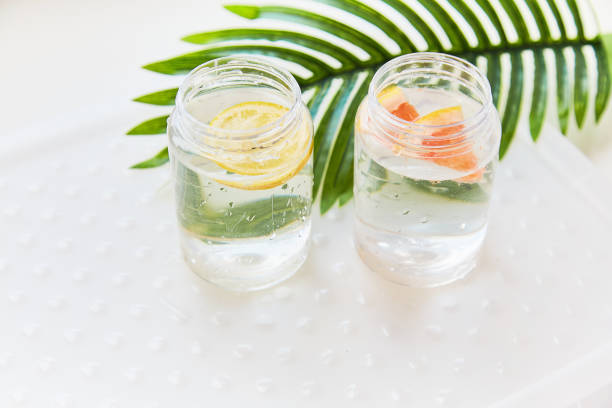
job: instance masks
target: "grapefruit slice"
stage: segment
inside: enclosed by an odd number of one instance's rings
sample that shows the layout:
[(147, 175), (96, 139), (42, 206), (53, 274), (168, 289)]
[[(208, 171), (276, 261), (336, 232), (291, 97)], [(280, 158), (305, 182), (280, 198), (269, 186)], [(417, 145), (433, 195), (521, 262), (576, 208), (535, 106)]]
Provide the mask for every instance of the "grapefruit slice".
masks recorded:
[[(475, 182), (480, 180), (484, 172), (484, 169), (477, 169), (478, 163), (478, 158), (474, 153), (470, 144), (458, 149), (454, 156), (450, 157), (443, 157), (445, 153), (433, 152), (425, 153), (426, 157), (435, 163), (458, 171), (472, 173), (457, 180), (465, 182)], [(456, 106), (440, 109), (427, 114), (415, 120), (415, 123), (426, 125), (435, 126), (451, 125), (463, 121), (464, 118), (461, 106)], [(463, 142), (466, 138), (463, 134), (456, 137), (437, 140), (435, 138), (454, 134), (464, 129), (463, 125), (451, 126), (435, 131), (430, 135), (434, 138), (422, 141), (424, 146), (439, 146)]]
[[(393, 115), (401, 119), (419, 124), (433, 126), (446, 126), (442, 129), (436, 130), (431, 133), (431, 138), (422, 141), (423, 146), (441, 146), (459, 143), (465, 140), (465, 135), (450, 138), (444, 137), (460, 132), (464, 127), (463, 125), (447, 126), (464, 120), (462, 109), (460, 105), (439, 109), (419, 117), (417, 109), (407, 101), (401, 88), (395, 85), (391, 85), (381, 91), (377, 97), (378, 102)], [(428, 159), (435, 163), (458, 171), (471, 173), (457, 180), (461, 182), (478, 182), (484, 173), (484, 169), (477, 169), (478, 159), (472, 150), (472, 146), (468, 144), (457, 151), (453, 157), (444, 157), (444, 153), (434, 151), (423, 154)], [(392, 150), (396, 151), (399, 146), (392, 146)], [(436, 137), (441, 137), (437, 141)]]
[(381, 91), (378, 95), (377, 99), (380, 104), (392, 114), (397, 117), (407, 121), (412, 121), (419, 116), (417, 111), (414, 106), (407, 102), (401, 89), (401, 88), (395, 85), (391, 85)]

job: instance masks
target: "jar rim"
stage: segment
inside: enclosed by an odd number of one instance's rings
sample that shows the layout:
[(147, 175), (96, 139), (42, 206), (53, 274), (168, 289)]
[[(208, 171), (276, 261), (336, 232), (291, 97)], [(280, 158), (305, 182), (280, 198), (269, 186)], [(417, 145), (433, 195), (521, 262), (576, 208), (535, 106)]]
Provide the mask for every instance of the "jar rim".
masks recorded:
[[(298, 115), (301, 103), (301, 90), (293, 75), (286, 69), (273, 65), (270, 60), (260, 56), (234, 54), (210, 60), (196, 67), (188, 74), (179, 87), (175, 101), (175, 112), (179, 113), (182, 120), (187, 121), (194, 130), (206, 134), (207, 138), (215, 138), (228, 140), (228, 134), (230, 140), (251, 140), (265, 137), (271, 133), (276, 133), (279, 128), (284, 128), (292, 122), (292, 118)], [(252, 68), (270, 74), (272, 80), (283, 84), (291, 94), (291, 105), (287, 111), (277, 119), (259, 128), (247, 129), (226, 129), (213, 126), (204, 122), (197, 118), (188, 111), (185, 103), (194, 81), (200, 77), (238, 68)], [(237, 71), (236, 75), (240, 75)]]
[[(369, 86), (367, 98), (369, 107), (384, 118), (385, 123), (399, 130), (406, 129), (414, 129), (416, 134), (428, 134), (432, 131), (438, 131), (451, 128), (461, 128), (461, 132), (453, 132), (444, 136), (436, 136), (436, 140), (454, 140), (460, 134), (466, 133), (478, 126), (485, 120), (493, 107), (491, 91), (489, 81), (479, 68), (470, 62), (448, 54), (432, 52), (417, 52), (399, 56), (387, 62), (378, 69)], [(423, 124), (405, 120), (392, 114), (378, 100), (377, 95), (382, 90), (381, 83), (387, 73), (391, 70), (403, 65), (413, 64), (418, 62), (431, 62), (449, 65), (475, 78), (477, 83), (481, 88), (481, 94), (480, 109), (473, 115), (460, 121), (442, 125)], [(436, 73), (435, 69), (427, 69), (428, 72)]]

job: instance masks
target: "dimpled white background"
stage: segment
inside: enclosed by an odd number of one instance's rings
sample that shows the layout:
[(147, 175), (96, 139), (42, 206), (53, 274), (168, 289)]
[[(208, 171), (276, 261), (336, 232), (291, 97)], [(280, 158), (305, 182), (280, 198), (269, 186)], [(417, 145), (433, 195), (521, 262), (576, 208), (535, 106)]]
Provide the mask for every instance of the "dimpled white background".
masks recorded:
[(413, 290), (385, 282), (362, 267), (350, 243), (351, 206), (315, 220), (312, 254), (306, 266), (297, 276), (278, 287), (257, 294), (233, 295), (201, 282), (183, 265), (177, 247), (171, 195), (167, 185), (167, 169), (143, 172), (129, 171), (126, 167), (164, 145), (164, 136), (128, 138), (122, 134), (140, 118), (161, 113), (160, 109), (129, 104), (130, 97), (177, 84), (177, 80), (138, 70), (140, 64), (191, 49), (175, 40), (182, 35), (234, 22), (219, 7), (196, 2), (143, 2), (75, 4), (68, 1), (52, 5), (42, 2), (0, 3), (3, 51), (13, 63), (3, 65), (3, 135), (0, 156), (0, 407), (104, 407), (317, 406), (520, 407), (563, 406), (592, 393), (610, 381), (612, 327), (610, 226), (608, 182), (554, 130), (547, 128), (538, 146), (518, 139), (500, 169), (487, 240), (479, 268), (465, 281), (436, 290)]
[(605, 385), (606, 351), (593, 365), (589, 356), (612, 341), (612, 305), (609, 296), (611, 255), (606, 238), (611, 227), (606, 198), (595, 191), (600, 182), (589, 163), (555, 132), (548, 130), (538, 146), (518, 140), (501, 167), (492, 209), (490, 229), (479, 268), (467, 280), (436, 290), (413, 290), (389, 283), (364, 269), (351, 245), (350, 206), (315, 219), (312, 254), (301, 273), (280, 286), (257, 294), (235, 295), (202, 282), (189, 271), (179, 256), (166, 169), (138, 173), (126, 169), (142, 146), (119, 133), (132, 113), (97, 120), (2, 156), (0, 262), (0, 314), (3, 327), (0, 342), (0, 406), (65, 407), (202, 407), (214, 404), (274, 406), (321, 404), (327, 406), (351, 401), (354, 406), (391, 405), (478, 407), (500, 402), (501, 406), (524, 406), (525, 402), (542, 396), (561, 405)]

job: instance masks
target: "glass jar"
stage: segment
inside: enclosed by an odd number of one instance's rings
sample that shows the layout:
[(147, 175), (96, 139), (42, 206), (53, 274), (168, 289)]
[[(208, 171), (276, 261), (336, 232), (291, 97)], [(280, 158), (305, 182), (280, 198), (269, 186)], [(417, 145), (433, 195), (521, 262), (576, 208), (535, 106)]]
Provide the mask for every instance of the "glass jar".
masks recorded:
[(398, 283), (424, 287), (442, 285), (463, 277), (474, 268), (479, 250), (486, 234), (487, 215), (496, 165), (501, 134), (500, 120), (493, 104), (488, 80), (475, 66), (459, 58), (439, 53), (414, 53), (395, 58), (381, 67), (375, 75), (357, 113), (355, 131), (355, 201), (354, 240), (360, 257), (371, 269)]
[(179, 88), (174, 111), (168, 121), (169, 149), (175, 186), (176, 210), (180, 228), (180, 242), (185, 259), (193, 271), (204, 279), (231, 290), (246, 291), (268, 287), (290, 277), (300, 268), (307, 256), (311, 226), (313, 129), (310, 114), (302, 101), (299, 86), (290, 73), (256, 57), (230, 56), (210, 61), (194, 69)]

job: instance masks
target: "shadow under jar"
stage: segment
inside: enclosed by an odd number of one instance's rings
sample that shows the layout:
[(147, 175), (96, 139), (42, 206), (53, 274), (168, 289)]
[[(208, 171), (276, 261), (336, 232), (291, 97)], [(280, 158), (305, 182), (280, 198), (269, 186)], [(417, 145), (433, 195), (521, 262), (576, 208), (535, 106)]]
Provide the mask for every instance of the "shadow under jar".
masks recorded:
[(313, 128), (310, 114), (302, 101), (299, 86), (289, 72), (271, 65), (263, 58), (231, 56), (214, 60), (197, 67), (187, 77), (179, 89), (174, 110), (168, 122), (169, 148), (174, 178), (176, 210), (180, 228), (181, 247), (187, 263), (196, 274), (211, 282), (228, 289), (242, 291), (256, 290), (271, 286), (290, 277), (300, 268), (307, 256), (311, 225)]
[(354, 239), (359, 256), (373, 270), (396, 282), (413, 286), (430, 287), (448, 283), (463, 277), (474, 268), (479, 250), (486, 234), (488, 209), (501, 135), (500, 121), (492, 102), (490, 86), (485, 76), (469, 62), (449, 55), (434, 53), (414, 53), (395, 58), (381, 67), (372, 80), (368, 94), (361, 104), (356, 117), (355, 136), (355, 174), (354, 183), (355, 205)]

